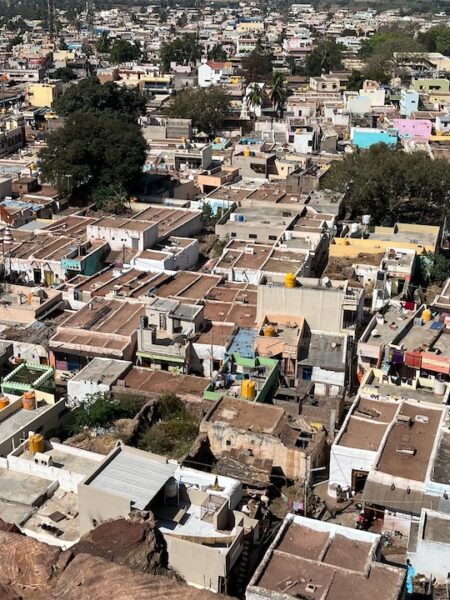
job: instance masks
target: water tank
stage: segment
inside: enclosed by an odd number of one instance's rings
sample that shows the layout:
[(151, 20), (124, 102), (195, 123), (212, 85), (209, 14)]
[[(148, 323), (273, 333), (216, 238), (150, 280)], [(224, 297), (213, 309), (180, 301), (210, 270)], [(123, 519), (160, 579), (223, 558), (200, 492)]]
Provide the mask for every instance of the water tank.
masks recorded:
[(166, 483), (164, 489), (165, 497), (168, 498), (176, 498), (178, 493), (178, 484), (175, 478), (171, 477)]
[(235, 222), (237, 221), (237, 217), (238, 217), (237, 213), (231, 213), (230, 216), (230, 220), (231, 222)]
[(351, 226), (351, 233), (358, 233), (360, 228), (360, 227), (359, 223), (352, 223)]
[(0, 410), (4, 408), (9, 405), (9, 399), (5, 397), (0, 397)]
[(273, 337), (276, 335), (277, 331), (277, 330), (274, 326), (270, 325), (266, 325), (264, 329), (264, 336), (269, 337)]
[(28, 445), (29, 452), (33, 455), (37, 453), (43, 453), (45, 449), (45, 439), (43, 435), (39, 434), (34, 434), (29, 438)]
[(240, 222), (245, 222), (245, 216), (242, 214), (238, 214), (237, 216), (237, 220)]
[(434, 386), (433, 392), (437, 395), (444, 395), (444, 394), (446, 390), (446, 385), (444, 381), (436, 380)]
[(254, 381), (250, 379), (242, 381), (241, 392), (243, 399), (250, 400), (254, 400), (256, 396), (256, 385)]
[(287, 241), (292, 240), (293, 236), (293, 232), (289, 230), (287, 230), (284, 235), (285, 235), (285, 240)]
[(245, 157), (249, 157), (251, 156), (251, 152), (250, 149), (246, 148), (244, 151), (244, 155)]
[(35, 393), (32, 391), (25, 393), (22, 398), (22, 403), (23, 409), (28, 410), (34, 410), (36, 407), (36, 400)]
[(426, 308), (427, 309), (424, 309), (421, 316), (422, 316), (422, 320), (425, 322), (427, 322), (431, 321), (432, 317), (432, 313), (430, 309)]
[(285, 287), (288, 288), (295, 288), (296, 286), (297, 281), (296, 279), (296, 275), (292, 273), (287, 273), (285, 277)]

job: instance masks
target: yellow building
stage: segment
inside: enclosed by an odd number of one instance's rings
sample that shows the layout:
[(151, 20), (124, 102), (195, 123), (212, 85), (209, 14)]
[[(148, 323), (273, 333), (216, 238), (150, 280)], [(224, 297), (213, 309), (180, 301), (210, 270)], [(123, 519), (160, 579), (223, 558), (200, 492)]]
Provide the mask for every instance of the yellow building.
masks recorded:
[(28, 89), (28, 96), (32, 106), (42, 108), (52, 106), (54, 101), (62, 95), (63, 90), (61, 81), (56, 81), (49, 83), (38, 83), (30, 85)]
[(330, 257), (356, 257), (359, 253), (378, 254), (390, 248), (405, 249), (414, 249), (418, 255), (427, 252), (434, 252), (437, 250), (440, 231), (440, 227), (415, 224), (397, 223), (392, 227), (370, 227), (367, 234), (363, 237), (361, 232), (354, 232), (351, 237), (345, 237), (335, 238), (330, 245), (329, 252)]
[(263, 32), (264, 30), (264, 23), (260, 21), (255, 22), (251, 21), (247, 22), (242, 22), (238, 24), (236, 29), (239, 34), (253, 32)]

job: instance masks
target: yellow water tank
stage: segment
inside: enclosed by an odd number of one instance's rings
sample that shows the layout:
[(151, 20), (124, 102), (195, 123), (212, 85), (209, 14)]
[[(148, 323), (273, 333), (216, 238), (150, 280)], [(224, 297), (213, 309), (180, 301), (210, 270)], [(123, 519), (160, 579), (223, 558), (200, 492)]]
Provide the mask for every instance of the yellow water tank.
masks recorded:
[(254, 400), (256, 396), (256, 385), (254, 381), (250, 379), (246, 380), (243, 380), (242, 383), (241, 389), (242, 397), (247, 400)]
[(430, 309), (426, 308), (422, 313), (422, 319), (424, 322), (428, 322), (431, 321), (432, 317), (432, 313)]
[(296, 279), (296, 275), (292, 273), (287, 273), (285, 277), (285, 287), (288, 288), (295, 288), (296, 286), (297, 281)]
[(9, 399), (5, 397), (0, 397), (0, 410), (4, 408), (9, 405)]
[(266, 325), (264, 329), (264, 336), (269, 337), (273, 337), (276, 335), (277, 331), (275, 327), (271, 325)]
[(250, 149), (246, 148), (244, 151), (244, 156), (249, 157), (251, 156), (251, 152)]
[(34, 434), (29, 438), (28, 446), (29, 452), (34, 456), (37, 452), (41, 453), (45, 451), (45, 439), (43, 435), (39, 434)]
[(36, 399), (34, 391), (25, 392), (22, 398), (22, 403), (23, 409), (28, 410), (34, 410), (36, 407)]

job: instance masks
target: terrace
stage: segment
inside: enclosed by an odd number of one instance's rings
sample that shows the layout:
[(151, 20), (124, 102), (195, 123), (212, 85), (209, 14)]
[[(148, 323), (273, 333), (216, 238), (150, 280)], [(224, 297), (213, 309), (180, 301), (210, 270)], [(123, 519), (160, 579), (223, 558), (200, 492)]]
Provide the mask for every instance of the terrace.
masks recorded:
[[(204, 398), (208, 400), (216, 401), (225, 396), (249, 400), (251, 399), (257, 402), (265, 402), (270, 400), (270, 394), (277, 381), (278, 370), (279, 364), (277, 360), (265, 357), (245, 358), (236, 352), (230, 355), (228, 359), (224, 364), (220, 372), (214, 377), (204, 393)], [(243, 396), (243, 381), (252, 380), (255, 384), (255, 394), (254, 398), (250, 398)]]

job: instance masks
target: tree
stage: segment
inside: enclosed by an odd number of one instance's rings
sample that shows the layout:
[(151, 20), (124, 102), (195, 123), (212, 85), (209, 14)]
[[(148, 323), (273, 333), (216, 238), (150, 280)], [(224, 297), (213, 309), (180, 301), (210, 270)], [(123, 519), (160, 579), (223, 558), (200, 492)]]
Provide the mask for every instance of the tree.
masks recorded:
[(212, 135), (221, 128), (230, 108), (230, 100), (228, 95), (220, 86), (213, 86), (209, 88), (188, 88), (176, 94), (168, 110), (169, 116), (176, 118), (187, 118), (192, 119), (192, 125), (199, 130)]
[(393, 64), (391, 60), (382, 55), (375, 54), (368, 59), (363, 70), (363, 77), (366, 79), (379, 82), (381, 84), (388, 84), (391, 79), (391, 73), (393, 69)]
[(104, 186), (94, 190), (92, 197), (96, 207), (96, 209), (117, 215), (129, 214), (131, 211), (129, 196), (127, 192), (121, 184), (117, 185), (112, 185)]
[(362, 40), (360, 48), (358, 53), (361, 58), (366, 59), (375, 55), (383, 57), (386, 59), (392, 59), (395, 52), (419, 52), (424, 50), (423, 45), (411, 35), (405, 32), (391, 31), (378, 33), (371, 37)]
[(258, 82), (264, 82), (269, 80), (272, 74), (273, 68), (273, 55), (259, 52), (255, 50), (247, 56), (242, 59), (241, 64), (242, 68), (241, 73), (247, 83)]
[(161, 48), (160, 53), (160, 60), (165, 70), (169, 69), (172, 62), (183, 65), (194, 65), (202, 57), (202, 47), (199, 43), (195, 34), (184, 34), (183, 36), (175, 38), (173, 41), (164, 43)]
[(102, 85), (97, 77), (89, 77), (70, 87), (66, 90), (62, 97), (57, 100), (54, 105), (55, 112), (61, 116), (67, 116), (77, 111), (98, 112), (106, 110), (120, 113), (125, 119), (137, 121), (140, 115), (145, 114), (146, 104), (144, 96), (137, 90), (120, 87), (113, 82), (108, 82)]
[(418, 256), (418, 269), (421, 282), (426, 285), (429, 284), (433, 284), (442, 285), (449, 276), (450, 272), (450, 260), (443, 255), (438, 253), (427, 252)]
[(178, 18), (176, 23), (178, 28), (182, 28), (186, 26), (188, 22), (187, 16), (185, 12), (183, 12)]
[(61, 51), (66, 51), (68, 50), (68, 46), (63, 37), (61, 37), (59, 42), (58, 49)]
[(55, 185), (60, 193), (74, 200), (85, 201), (90, 199), (94, 191), (105, 186), (121, 186), (129, 192), (142, 170), (146, 156), (146, 144), (140, 128), (137, 123), (124, 119), (121, 113), (106, 110), (98, 112), (76, 111), (66, 118), (64, 127), (55, 131), (48, 136), (47, 146), (39, 153), (39, 165), (43, 179)]
[(431, 159), (427, 153), (421, 152), (406, 153), (399, 149), (389, 147), (384, 144), (377, 144), (366, 150), (358, 151), (346, 156), (342, 161), (334, 163), (324, 178), (323, 187), (333, 189), (346, 194), (346, 206), (355, 214), (371, 214), (375, 222), (382, 222), (385, 218), (393, 223), (397, 221), (440, 223), (449, 210), (450, 204), (450, 172), (447, 162), (441, 159)]
[(64, 82), (65, 83), (67, 83), (76, 79), (77, 79), (77, 75), (76, 74), (71, 67), (67, 66), (66, 67), (62, 67), (57, 69), (51, 74), (53, 79), (58, 79)]
[(263, 101), (263, 92), (261, 87), (257, 82), (251, 84), (247, 93), (246, 101), (248, 106), (252, 113), (254, 123), (256, 120), (256, 109), (262, 105)]
[(282, 120), (283, 117), (283, 111), (286, 100), (288, 95), (286, 82), (283, 74), (279, 72), (275, 72), (272, 79), (272, 88), (270, 94), (270, 98), (273, 106), (276, 111), (279, 115)]
[(141, 51), (138, 45), (130, 43), (126, 40), (120, 39), (115, 39), (111, 47), (109, 59), (112, 64), (120, 64), (137, 60), (141, 57)]
[(96, 43), (96, 51), (100, 54), (108, 54), (111, 50), (111, 40), (107, 31), (103, 31), (100, 36)]
[(77, 433), (81, 431), (85, 428), (109, 428), (113, 426), (114, 421), (123, 418), (132, 418), (137, 412), (131, 403), (122, 403), (108, 394), (100, 393), (86, 395), (86, 399), (73, 411), (72, 432)]
[(362, 72), (354, 69), (351, 73), (347, 82), (346, 89), (350, 91), (357, 91), (361, 89), (365, 78)]
[(450, 27), (444, 25), (440, 25), (431, 28), (425, 32), (418, 32), (417, 41), (423, 45), (428, 52), (439, 52), (445, 55), (450, 55)]
[(336, 44), (335, 40), (321, 40), (308, 56), (305, 63), (305, 67), (306, 75), (313, 76), (318, 76), (324, 73), (328, 73), (331, 71), (339, 71), (342, 67), (342, 54), (343, 46), (340, 44)]
[(229, 58), (228, 57), (227, 53), (223, 47), (220, 43), (216, 43), (210, 50), (208, 53), (208, 59), (214, 61), (221, 62), (225, 61)]

